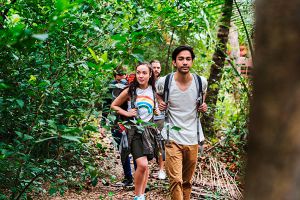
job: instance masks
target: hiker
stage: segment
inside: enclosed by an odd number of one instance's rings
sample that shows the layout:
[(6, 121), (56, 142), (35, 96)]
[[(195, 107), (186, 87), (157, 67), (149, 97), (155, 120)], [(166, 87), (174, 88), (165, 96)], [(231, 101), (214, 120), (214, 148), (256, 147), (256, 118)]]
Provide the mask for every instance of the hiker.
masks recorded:
[[(128, 86), (124, 69), (120, 68), (122, 69), (116, 69), (114, 72), (114, 80), (109, 84), (110, 89), (109, 91), (112, 97), (109, 98), (105, 103), (106, 105), (110, 105), (112, 101)], [(116, 183), (116, 186), (124, 187), (133, 185), (133, 179), (130, 162), (130, 159), (129, 154), (122, 163), (123, 173), (124, 171), (124, 177), (122, 181)], [(111, 133), (117, 145), (118, 149), (120, 145), (122, 136), (123, 126), (120, 126), (119, 122), (122, 121), (126, 120), (126, 118), (121, 116), (117, 116), (115, 121), (111, 129)], [(109, 111), (105, 111), (107, 112), (104, 112), (104, 117), (102, 117), (102, 127), (107, 116)], [(123, 104), (122, 107), (127, 110), (127, 104)]]
[[(127, 144), (124, 144), (124, 153), (121, 154), (122, 158), (130, 152), (137, 164), (137, 168), (134, 175), (135, 195), (134, 200), (141, 200), (145, 199), (145, 190), (147, 183), (149, 174), (148, 161), (154, 159), (156, 150), (154, 146), (155, 141), (154, 136), (157, 130), (154, 127), (146, 125), (142, 126), (138, 124), (142, 119), (143, 123), (152, 122), (154, 113), (158, 111), (155, 107), (156, 98), (155, 87), (155, 80), (151, 66), (147, 63), (141, 63), (136, 68), (136, 76), (133, 82), (112, 102), (111, 108), (119, 114), (129, 118), (133, 118), (130, 128), (127, 129), (128, 133), (128, 140)], [(121, 108), (121, 104), (128, 101), (129, 109), (125, 110)], [(124, 141), (127, 139), (124, 136)]]
[(192, 187), (192, 178), (196, 168), (198, 151), (198, 145), (204, 141), (204, 137), (200, 121), (198, 115), (198, 111), (207, 112), (207, 106), (204, 100), (207, 87), (207, 80), (204, 78), (190, 72), (195, 56), (193, 49), (189, 46), (179, 46), (172, 52), (172, 63), (176, 69), (176, 72), (159, 79), (157, 86), (157, 94), (162, 96), (165, 95), (163, 99), (158, 97), (160, 110), (166, 110), (166, 114), (165, 125), (162, 134), (166, 142), (165, 148), (166, 154), (165, 168), (170, 181), (170, 191), (172, 200), (186, 200), (190, 199)]
[[(160, 77), (161, 69), (161, 65), (159, 61), (157, 60), (152, 60), (151, 62), (150, 60), (151, 67), (152, 65), (153, 72), (155, 79), (156, 85)], [(158, 164), (159, 166), (158, 179), (162, 180), (166, 179), (166, 174), (164, 170), (164, 161), (163, 157), (164, 151), (162, 152), (161, 150), (159, 157)], [(164, 119), (165, 117), (164, 112), (160, 112), (162, 113), (159, 115), (154, 115), (154, 121), (157, 125), (159, 131), (161, 132), (163, 128), (164, 124)], [(162, 145), (164, 145), (164, 141), (162, 139), (161, 144)], [(164, 148), (163, 146), (162, 148)]]
[[(106, 120), (108, 115), (110, 111), (109, 106), (114, 98), (116, 98), (116, 92), (114, 91), (119, 91), (123, 88), (127, 86), (127, 83), (125, 70), (119, 67), (113, 72), (114, 78), (115, 79), (111, 81), (109, 85), (109, 92), (108, 90), (109, 96), (104, 99), (104, 102), (102, 108), (102, 116), (100, 124), (100, 132), (103, 136), (106, 128), (102, 128), (106, 125)], [(117, 86), (120, 87), (122, 87), (121, 88), (117, 88)]]

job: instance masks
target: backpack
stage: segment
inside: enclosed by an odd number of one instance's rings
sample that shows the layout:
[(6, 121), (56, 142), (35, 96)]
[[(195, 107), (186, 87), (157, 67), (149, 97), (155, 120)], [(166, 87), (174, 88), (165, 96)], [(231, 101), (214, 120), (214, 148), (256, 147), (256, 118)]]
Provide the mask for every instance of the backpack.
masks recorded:
[(119, 82), (121, 83), (117, 83), (116, 81), (111, 81), (113, 82), (109, 85), (111, 90), (112, 100), (112, 102), (115, 98), (119, 96), (122, 91), (127, 87), (128, 87), (128, 83), (127, 80), (123, 79)]
[(135, 78), (135, 73), (133, 73), (129, 74), (126, 78), (126, 79), (129, 85), (132, 81), (133, 83), (133, 81)]
[(112, 100), (113, 100), (118, 96), (119, 96), (122, 91), (129, 86), (130, 82), (131, 84), (135, 78), (135, 74), (133, 73), (132, 73), (128, 75), (127, 74), (126, 79), (122, 79), (120, 83), (116, 83), (114, 80), (110, 85), (110, 86), (112, 89), (111, 93), (112, 95)]
[[(163, 96), (164, 102), (168, 102), (169, 95), (169, 91), (174, 73), (169, 73), (166, 77), (165, 81), (164, 86)], [(203, 97), (202, 84), (201, 77), (199, 75), (192, 73), (193, 76), (196, 84), (196, 86), (198, 93), (197, 98), (199, 101), (200, 105), (201, 105), (203, 101)]]
[[(197, 97), (197, 105), (201, 105), (203, 102), (203, 93), (204, 93), (202, 89), (202, 81), (200, 76), (196, 74), (192, 73), (196, 86), (198, 92)], [(163, 98), (164, 102), (168, 102), (169, 96), (169, 92), (173, 76), (174, 76), (174, 73), (171, 73), (166, 76), (166, 77), (164, 85)], [(200, 138), (199, 125), (199, 120), (197, 120), (197, 132), (198, 144), (201, 146), (203, 146), (203, 142), (200, 142)], [(169, 141), (169, 129), (167, 129), (167, 144)], [(165, 121), (167, 121), (167, 118), (168, 116), (166, 112), (165, 117)], [(195, 117), (199, 118), (199, 114), (197, 111), (197, 116)], [(202, 148), (201, 151), (203, 151)]]
[[(111, 90), (112, 97), (112, 101), (118, 96), (120, 95), (123, 90), (129, 87), (129, 84), (133, 81), (135, 77), (135, 73), (131, 73), (124, 79), (119, 83), (114, 83), (113, 81), (111, 85), (112, 91)], [(116, 114), (116, 118), (114, 122), (113, 123), (113, 128), (117, 130), (121, 134), (124, 132), (126, 132), (126, 130), (125, 126), (121, 123), (119, 123), (128, 119), (122, 115)], [(128, 108), (128, 103), (126, 102), (124, 102), (120, 107), (125, 110), (129, 109)]]
[[(122, 78), (121, 82), (117, 83), (116, 81), (112, 81), (111, 84), (109, 84), (111, 96), (111, 102), (120, 95), (123, 90), (128, 87), (128, 83), (127, 80), (123, 79)], [(112, 123), (112, 129), (118, 130), (118, 132), (122, 133), (122, 128), (119, 122), (122, 121), (126, 120), (125, 117), (124, 117), (120, 115), (115, 113), (114, 115), (116, 116), (116, 117)], [(127, 101), (120, 106), (122, 109), (127, 110), (128, 104), (127, 106)]]

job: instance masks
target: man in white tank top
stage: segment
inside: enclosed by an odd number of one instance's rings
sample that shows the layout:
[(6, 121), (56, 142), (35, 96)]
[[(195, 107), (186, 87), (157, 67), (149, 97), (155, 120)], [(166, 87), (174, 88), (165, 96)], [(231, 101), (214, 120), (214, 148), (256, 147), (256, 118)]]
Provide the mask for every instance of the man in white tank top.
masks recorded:
[[(168, 102), (164, 102), (159, 98), (160, 103), (159, 107), (162, 111), (168, 109), (167, 115), (168, 121), (168, 126), (165, 125), (162, 134), (165, 139), (168, 139), (165, 149), (166, 153), (166, 157), (165, 168), (170, 181), (170, 190), (172, 200), (188, 200), (190, 197), (192, 186), (192, 178), (196, 168), (198, 151), (198, 140), (203, 141), (204, 139), (201, 123), (197, 122), (198, 118), (196, 117), (198, 111), (205, 112), (207, 111), (207, 106), (204, 101), (198, 108), (197, 103), (198, 93), (195, 79), (190, 72), (195, 56), (192, 48), (188, 46), (179, 46), (172, 52), (172, 62), (176, 69), (169, 88), (169, 93)], [(159, 95), (163, 95), (165, 82), (165, 76), (158, 81), (157, 88), (157, 92)], [(202, 91), (206, 92), (207, 86), (207, 80), (203, 77), (201, 77), (202, 87)], [(199, 137), (198, 139), (197, 130), (199, 130)], [(169, 137), (167, 136), (167, 132), (169, 132)]]

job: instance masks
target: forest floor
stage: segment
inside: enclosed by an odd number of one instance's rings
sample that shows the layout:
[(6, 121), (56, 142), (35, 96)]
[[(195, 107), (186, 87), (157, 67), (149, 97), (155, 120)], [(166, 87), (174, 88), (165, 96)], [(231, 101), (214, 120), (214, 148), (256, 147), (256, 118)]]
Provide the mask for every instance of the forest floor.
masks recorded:
[[(120, 159), (119, 154), (113, 144), (113, 141), (111, 137), (101, 138), (102, 143), (106, 150), (102, 155), (105, 158), (99, 159), (99, 165), (103, 174), (95, 187), (90, 184), (82, 190), (67, 190), (63, 196), (53, 196), (55, 197), (45, 196), (38, 199), (51, 200), (97, 200), (101, 199), (114, 200), (131, 200), (134, 196), (134, 186), (128, 187), (122, 187), (116, 186), (116, 183), (122, 180), (123, 176), (123, 172)], [(191, 199), (238, 199), (238, 200), (242, 199), (242, 195), (241, 190), (237, 183), (236, 177), (232, 177), (228, 172), (225, 165), (212, 156), (199, 158), (198, 165), (195, 173)], [(168, 179), (164, 180), (160, 180), (157, 178), (158, 174), (158, 166), (155, 160), (154, 160), (149, 163), (150, 175), (147, 188), (150, 190), (145, 193), (148, 200), (170, 200), (168, 189), (169, 186)], [(132, 162), (132, 169), (134, 174), (134, 168)]]

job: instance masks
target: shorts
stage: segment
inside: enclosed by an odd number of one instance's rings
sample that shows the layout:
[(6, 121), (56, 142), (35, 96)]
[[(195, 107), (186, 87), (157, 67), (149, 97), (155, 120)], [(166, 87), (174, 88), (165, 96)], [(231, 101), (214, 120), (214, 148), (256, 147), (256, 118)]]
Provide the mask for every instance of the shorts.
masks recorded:
[(142, 134), (135, 132), (135, 133), (132, 140), (131, 145), (131, 153), (133, 157), (134, 161), (135, 160), (141, 157), (146, 156), (148, 161), (153, 159), (154, 156), (149, 154), (144, 154), (143, 151), (144, 147), (143, 146), (142, 138)]

